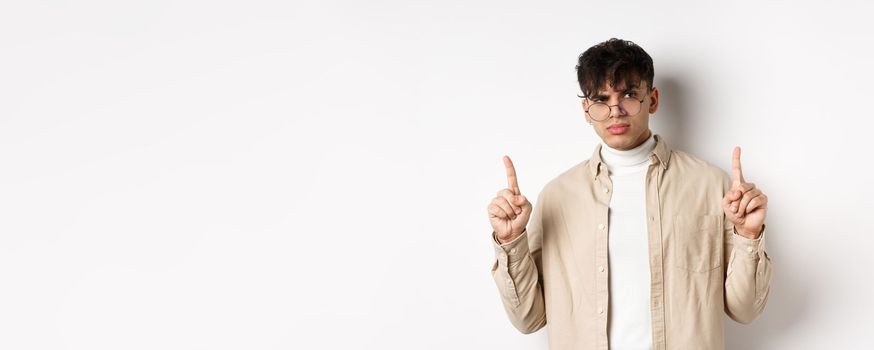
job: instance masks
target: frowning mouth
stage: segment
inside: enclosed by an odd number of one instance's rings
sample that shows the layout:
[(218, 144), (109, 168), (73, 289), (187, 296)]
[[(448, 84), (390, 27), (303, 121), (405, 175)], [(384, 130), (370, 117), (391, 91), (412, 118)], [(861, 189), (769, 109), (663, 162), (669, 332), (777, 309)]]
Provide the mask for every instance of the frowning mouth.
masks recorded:
[(617, 135), (625, 133), (629, 128), (629, 124), (614, 124), (616, 125), (612, 125), (607, 128), (610, 133), (614, 135)]

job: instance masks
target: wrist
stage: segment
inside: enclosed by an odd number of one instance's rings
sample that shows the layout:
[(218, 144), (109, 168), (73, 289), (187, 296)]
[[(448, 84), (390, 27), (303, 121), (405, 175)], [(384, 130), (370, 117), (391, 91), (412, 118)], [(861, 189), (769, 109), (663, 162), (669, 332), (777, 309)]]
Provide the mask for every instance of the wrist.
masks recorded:
[(504, 239), (498, 238), (497, 239), (498, 243), (503, 245), (504, 244), (511, 242), (517, 238), (519, 236), (517, 235), (512, 235)]
[(523, 231), (519, 233), (513, 234), (503, 239), (499, 237), (496, 234), (496, 240), (497, 240), (499, 244), (504, 244), (509, 243), (515, 240), (525, 232), (524, 228)]
[(737, 226), (733, 229), (735, 233), (748, 239), (754, 240), (759, 238), (760, 237), (764, 227), (764, 225), (757, 230), (758, 231), (752, 232), (742, 229), (738, 230)]

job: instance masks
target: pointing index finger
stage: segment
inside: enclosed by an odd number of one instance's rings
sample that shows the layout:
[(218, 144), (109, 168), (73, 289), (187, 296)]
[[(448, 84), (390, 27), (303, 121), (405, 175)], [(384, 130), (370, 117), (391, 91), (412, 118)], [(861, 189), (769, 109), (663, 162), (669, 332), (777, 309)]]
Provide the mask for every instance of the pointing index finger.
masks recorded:
[(515, 193), (513, 194), (519, 195), (520, 191), (518, 185), (515, 169), (513, 164), (509, 156), (505, 155), (503, 159), (506, 170), (508, 183), (509, 188)]
[(733, 179), (735, 183), (744, 183), (745, 181), (743, 175), (741, 166), (740, 157), (741, 150), (739, 146), (736, 146), (734, 149), (732, 159), (732, 167)]

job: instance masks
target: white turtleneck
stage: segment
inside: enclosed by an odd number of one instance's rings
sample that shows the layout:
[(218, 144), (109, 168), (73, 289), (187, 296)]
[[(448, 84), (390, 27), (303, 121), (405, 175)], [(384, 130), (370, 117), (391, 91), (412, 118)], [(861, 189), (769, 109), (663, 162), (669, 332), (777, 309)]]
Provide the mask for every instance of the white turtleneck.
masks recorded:
[(610, 346), (612, 350), (629, 350), (652, 349), (652, 337), (650, 295), (650, 274), (647, 224), (646, 219), (645, 183), (651, 155), (655, 147), (655, 140), (652, 134), (644, 143), (633, 149), (624, 151), (611, 148), (602, 141), (600, 155), (608, 168), (613, 190), (609, 206), (608, 256), (609, 262), (609, 288), (610, 294), (608, 330)]

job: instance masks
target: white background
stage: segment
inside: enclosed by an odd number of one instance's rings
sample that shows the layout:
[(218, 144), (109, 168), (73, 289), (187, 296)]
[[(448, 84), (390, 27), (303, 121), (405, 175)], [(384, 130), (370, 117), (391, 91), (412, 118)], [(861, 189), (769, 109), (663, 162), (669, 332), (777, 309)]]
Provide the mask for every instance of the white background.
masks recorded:
[(582, 116), (574, 67), (579, 53), (611, 36), (635, 41), (652, 55), (662, 102), (651, 127), (674, 146), (728, 170), (733, 146), (742, 146), (745, 175), (769, 196), (768, 245), (776, 273), (766, 312), (750, 326), (727, 325), (728, 349), (871, 349), (874, 240), (872, 172), (872, 6), (861, 1), (795, 2), (596, 2), (344, 1), (161, 1), (140, 2), (94, 1), (2, 2), (0, 13), (0, 349), (546, 349), (546, 330), (528, 336), (518, 333), (507, 320), (490, 274), (493, 256), (485, 205), (506, 182), (500, 156), (508, 153), (516, 163), (522, 192), (533, 200), (546, 181), (589, 157), (599, 139)]

